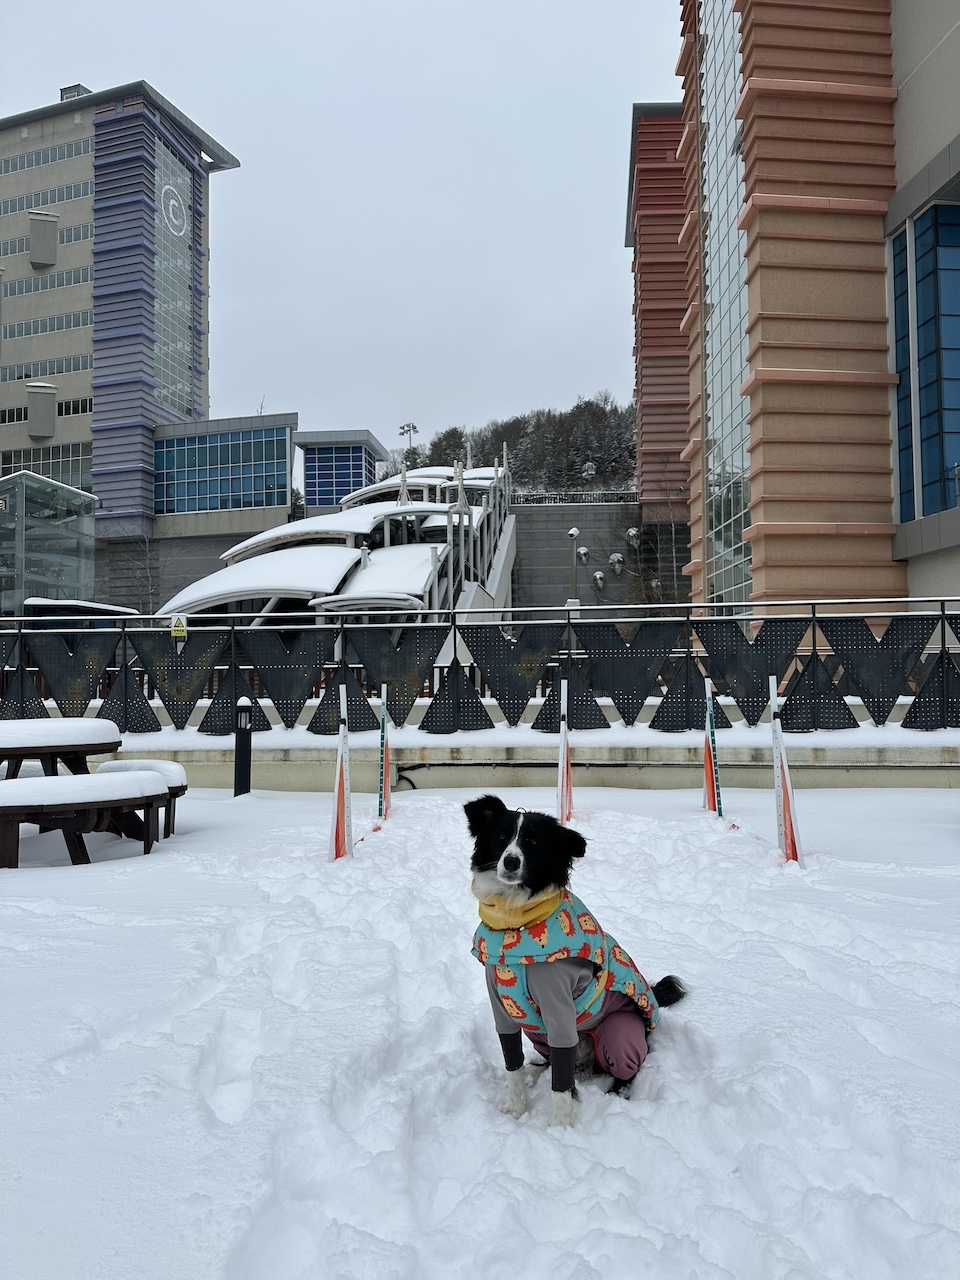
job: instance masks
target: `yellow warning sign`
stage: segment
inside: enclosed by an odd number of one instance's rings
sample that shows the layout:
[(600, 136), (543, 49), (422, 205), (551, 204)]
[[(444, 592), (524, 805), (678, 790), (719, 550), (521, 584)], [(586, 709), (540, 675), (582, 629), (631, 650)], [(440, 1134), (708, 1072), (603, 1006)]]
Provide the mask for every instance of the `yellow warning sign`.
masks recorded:
[(171, 628), (171, 637), (175, 640), (185, 640), (187, 637), (187, 627), (182, 617), (176, 617), (173, 622)]

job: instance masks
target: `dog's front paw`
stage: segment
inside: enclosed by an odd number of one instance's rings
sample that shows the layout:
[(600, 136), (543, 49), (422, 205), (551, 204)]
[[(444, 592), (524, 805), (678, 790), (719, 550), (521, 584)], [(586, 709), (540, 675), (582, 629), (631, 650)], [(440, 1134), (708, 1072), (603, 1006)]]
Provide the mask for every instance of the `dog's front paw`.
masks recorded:
[(522, 1068), (507, 1073), (507, 1080), (508, 1090), (506, 1099), (500, 1104), (500, 1110), (505, 1114), (518, 1118), (526, 1112), (528, 1103), (528, 1092), (524, 1069)]
[(574, 1127), (578, 1122), (580, 1107), (580, 1102), (575, 1090), (557, 1091), (553, 1093), (553, 1103), (549, 1127)]

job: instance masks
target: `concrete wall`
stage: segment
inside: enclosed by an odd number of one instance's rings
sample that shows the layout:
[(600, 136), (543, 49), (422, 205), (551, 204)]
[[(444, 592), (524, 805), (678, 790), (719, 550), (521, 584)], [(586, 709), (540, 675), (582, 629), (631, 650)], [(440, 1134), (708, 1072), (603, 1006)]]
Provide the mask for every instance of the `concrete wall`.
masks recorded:
[(205, 536), (98, 540), (96, 551), (95, 599), (105, 602), (132, 607), (143, 613), (153, 613), (177, 592), (206, 575), (224, 567), (219, 555), (240, 540), (234, 534), (218, 534)]
[[(510, 509), (517, 518), (516, 541), (517, 550), (514, 575), (514, 606), (519, 607), (563, 606), (571, 592), (571, 542), (567, 531), (576, 525), (581, 531), (577, 542), (590, 550), (589, 563), (576, 567), (579, 598), (583, 604), (625, 604), (636, 581), (626, 570), (618, 580), (606, 561), (611, 553), (618, 552), (628, 558), (632, 550), (624, 535), (626, 530), (639, 523), (639, 509), (635, 503), (585, 505), (572, 504), (536, 506), (517, 505)], [(592, 587), (592, 574), (601, 568), (606, 576), (603, 594), (599, 597)]]
[(960, 136), (960, 94), (958, 90), (958, 70), (960, 63), (960, 12), (955, 0), (892, 0), (893, 81), (898, 93), (896, 108), (897, 161), (897, 183), (900, 188)]

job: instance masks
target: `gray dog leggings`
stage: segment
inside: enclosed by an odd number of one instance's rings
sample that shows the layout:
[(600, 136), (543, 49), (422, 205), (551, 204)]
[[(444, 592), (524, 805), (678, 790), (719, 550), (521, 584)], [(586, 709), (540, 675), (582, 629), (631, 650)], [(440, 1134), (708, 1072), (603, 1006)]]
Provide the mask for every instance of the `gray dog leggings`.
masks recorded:
[[(645, 1024), (634, 1000), (619, 992), (610, 992), (603, 1001), (603, 1018), (580, 1035), (590, 1037), (593, 1041), (597, 1067), (620, 1080), (631, 1080), (639, 1070), (647, 1055)], [(550, 1047), (545, 1036), (524, 1032), (531, 1043), (540, 1054), (549, 1059)]]

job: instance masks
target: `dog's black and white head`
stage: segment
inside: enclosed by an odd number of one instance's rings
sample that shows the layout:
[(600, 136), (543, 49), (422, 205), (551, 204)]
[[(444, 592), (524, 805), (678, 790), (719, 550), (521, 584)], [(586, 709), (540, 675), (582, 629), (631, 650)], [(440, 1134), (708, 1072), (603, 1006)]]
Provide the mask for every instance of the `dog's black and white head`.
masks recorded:
[(471, 863), (475, 889), (482, 897), (496, 897), (519, 904), (554, 887), (561, 889), (567, 886), (573, 861), (585, 854), (586, 841), (579, 833), (563, 826), (554, 818), (543, 813), (508, 809), (497, 796), (487, 795), (464, 805), (471, 835), (474, 839), (474, 851)]

